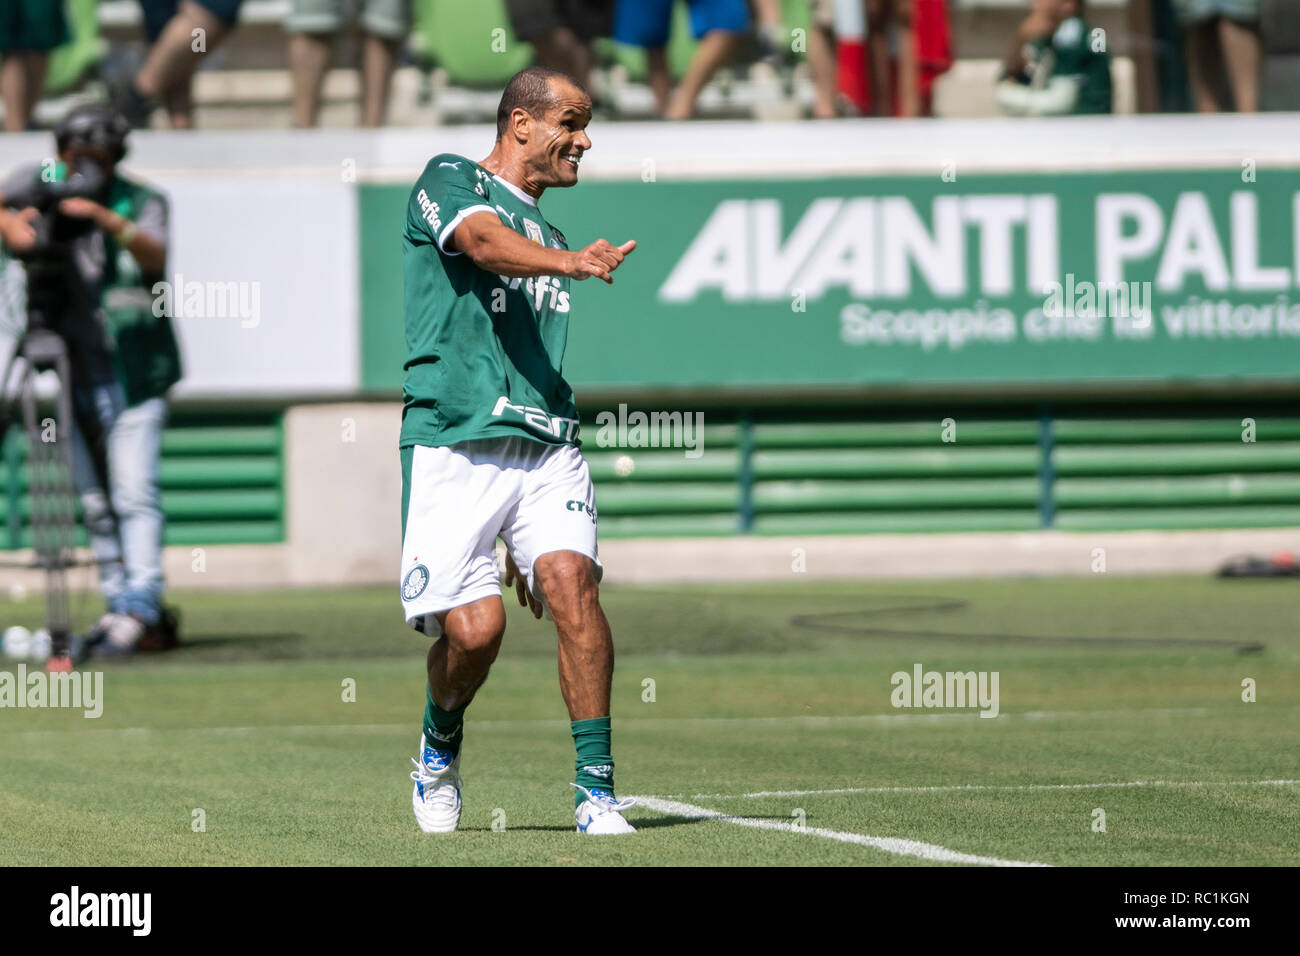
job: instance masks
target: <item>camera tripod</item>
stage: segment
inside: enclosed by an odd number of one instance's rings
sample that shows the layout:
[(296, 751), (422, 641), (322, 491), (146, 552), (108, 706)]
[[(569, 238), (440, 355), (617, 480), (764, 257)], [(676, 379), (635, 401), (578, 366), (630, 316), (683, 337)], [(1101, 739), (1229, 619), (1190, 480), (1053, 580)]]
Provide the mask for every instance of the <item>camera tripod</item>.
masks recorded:
[[(19, 404), (27, 443), (28, 496), (34, 561), (7, 565), (44, 569), (47, 626), (51, 640), (51, 653), (46, 667), (51, 671), (69, 671), (73, 666), (67, 580), (67, 569), (86, 562), (75, 559), (76, 493), (70, 445), (74, 410), (71, 394), (72, 377), (67, 347), (62, 337), (48, 328), (33, 311), (0, 382), (0, 435), (6, 434), (14, 419), (14, 404)], [(39, 372), (52, 369), (60, 382), (52, 420), (40, 418), (36, 382)], [(15, 366), (19, 366), (18, 381), (12, 386)]]

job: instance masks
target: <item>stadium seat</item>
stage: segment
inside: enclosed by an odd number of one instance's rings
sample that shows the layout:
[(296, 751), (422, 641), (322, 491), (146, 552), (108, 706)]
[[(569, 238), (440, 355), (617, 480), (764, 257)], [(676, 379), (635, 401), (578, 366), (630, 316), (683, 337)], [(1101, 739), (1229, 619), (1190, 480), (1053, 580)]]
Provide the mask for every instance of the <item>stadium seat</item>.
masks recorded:
[(66, 0), (65, 13), (71, 41), (51, 52), (45, 87), (47, 93), (59, 94), (74, 88), (88, 71), (99, 63), (105, 53), (105, 44), (100, 38), (98, 16), (98, 0)]
[(422, 0), (413, 29), (420, 34), (419, 48), (438, 66), (445, 70), (451, 83), (471, 87), (502, 86), (517, 71), (529, 65), (533, 57), (531, 45), (518, 41), (509, 29), (503, 0), (481, 0), (471, 5), (459, 0)]

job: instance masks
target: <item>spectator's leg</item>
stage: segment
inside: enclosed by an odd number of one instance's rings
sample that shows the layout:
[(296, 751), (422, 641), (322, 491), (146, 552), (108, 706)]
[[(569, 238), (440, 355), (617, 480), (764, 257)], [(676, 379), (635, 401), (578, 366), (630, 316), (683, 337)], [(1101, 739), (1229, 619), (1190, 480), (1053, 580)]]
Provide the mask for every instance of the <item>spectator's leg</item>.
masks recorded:
[(401, 53), (402, 45), (411, 30), (412, 10), (410, 0), (368, 0), (362, 7), (360, 27), (363, 34), (362, 49), (362, 126), (370, 128), (382, 126), (386, 120), (393, 73)]
[(29, 121), (28, 106), (28, 71), (24, 61), (27, 53), (18, 51), (6, 53), (0, 66), (0, 95), (3, 99), (5, 111), (4, 128), (6, 133), (24, 132)]
[(753, 0), (753, 4), (758, 35), (766, 57), (776, 58), (777, 64), (791, 56), (790, 37), (785, 27), (780, 0)]
[(1188, 29), (1186, 38), (1188, 82), (1196, 112), (1207, 113), (1218, 112), (1220, 108), (1216, 91), (1217, 71), (1213, 68), (1217, 58), (1217, 32), (1212, 20), (1191, 25)]
[(27, 129), (42, 92), (48, 61), (47, 53), (32, 51), (14, 51), (5, 54), (0, 69), (0, 95), (3, 99), (5, 110), (4, 132), (22, 132)]
[(1262, 57), (1262, 43), (1257, 23), (1251, 24), (1231, 20), (1223, 16), (1218, 22), (1218, 33), (1224, 60), (1225, 68), (1233, 96), (1235, 107), (1238, 112), (1258, 112), (1260, 99), (1260, 76)]
[(741, 35), (727, 31), (715, 30), (706, 34), (699, 42), (680, 85), (673, 96), (665, 117), (671, 120), (686, 120), (693, 114), (698, 96), (714, 73), (731, 59), (741, 43)]
[[(323, 82), (330, 63), (333, 35), (324, 34), (290, 33), (288, 40), (288, 56), (291, 73), (292, 95), (291, 125), (302, 129), (317, 126)], [(373, 38), (366, 36), (365, 67), (369, 68), (369, 41)]]
[(193, 128), (193, 106), (192, 83), (187, 82), (173, 87), (166, 93), (164, 104), (168, 112), (169, 122), (172, 129), (181, 130)]
[[(171, 105), (170, 94), (177, 87), (188, 87), (201, 57), (216, 50), (231, 30), (228, 25), (208, 10), (192, 0), (183, 0), (176, 16), (171, 19), (150, 51), (135, 79), (136, 90), (145, 97), (156, 100), (167, 100)], [(180, 121), (188, 125), (191, 119), (187, 113)], [(202, 51), (196, 51), (193, 47), (201, 41)], [(173, 113), (173, 126), (177, 126), (177, 117)]]
[(867, 54), (870, 64), (872, 110), (869, 115), (890, 116), (892, 81), (890, 67), (889, 28), (890, 22), (891, 0), (865, 0), (867, 25)]
[(667, 51), (665, 47), (646, 49), (648, 75), (649, 83), (653, 94), (656, 115), (660, 117), (667, 117), (671, 91), (671, 79), (667, 59)]
[(48, 67), (49, 57), (47, 53), (41, 52), (24, 52), (21, 57), (26, 70), (26, 90), (27, 96), (25, 114), (27, 122), (29, 122), (42, 95)]
[(584, 88), (589, 88), (592, 57), (590, 46), (582, 41), (571, 29), (563, 26), (546, 33), (530, 38), (536, 52), (537, 61), (540, 65), (567, 73), (577, 79)]
[(919, 87), (919, 69), (916, 48), (916, 39), (913, 29), (912, 0), (892, 0), (892, 13), (891, 18), (896, 30), (898, 55), (897, 70), (898, 101), (899, 115), (903, 117), (916, 117), (921, 115)]
[(362, 127), (374, 128), (382, 126), (385, 120), (393, 72), (400, 46), (400, 41), (367, 33), (363, 41), (363, 94)]
[(815, 92), (813, 114), (815, 118), (827, 119), (836, 117), (836, 95), (837, 89), (836, 60), (833, 30), (813, 24), (810, 28), (808, 38), (808, 61)]

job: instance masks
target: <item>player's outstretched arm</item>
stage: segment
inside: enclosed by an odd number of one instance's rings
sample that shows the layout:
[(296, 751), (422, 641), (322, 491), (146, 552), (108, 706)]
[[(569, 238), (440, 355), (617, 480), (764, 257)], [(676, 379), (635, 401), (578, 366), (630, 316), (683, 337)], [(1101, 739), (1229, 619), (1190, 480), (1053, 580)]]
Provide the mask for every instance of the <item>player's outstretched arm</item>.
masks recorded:
[(636, 245), (634, 240), (617, 247), (601, 239), (581, 250), (560, 250), (547, 247), (532, 241), (504, 225), (493, 213), (481, 212), (467, 217), (455, 230), (447, 243), (449, 248), (463, 252), (480, 268), (502, 275), (527, 278), (548, 275), (560, 275), (579, 280), (595, 276), (612, 283), (611, 274)]

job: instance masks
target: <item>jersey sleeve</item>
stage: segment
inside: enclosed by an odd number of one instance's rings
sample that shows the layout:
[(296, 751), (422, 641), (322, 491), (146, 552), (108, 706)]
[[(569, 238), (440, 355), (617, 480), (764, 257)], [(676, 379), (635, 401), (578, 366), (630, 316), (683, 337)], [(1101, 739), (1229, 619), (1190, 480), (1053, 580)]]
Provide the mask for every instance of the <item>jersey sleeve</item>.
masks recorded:
[(479, 180), (472, 163), (462, 157), (445, 154), (431, 159), (412, 192), (408, 208), (408, 230), (435, 244), (442, 253), (449, 256), (462, 254), (447, 245), (457, 226), (469, 216), (479, 212), (497, 213), (487, 201), (485, 188)]
[(162, 245), (167, 246), (168, 242), (168, 221), (169, 217), (167, 203), (161, 196), (154, 195), (146, 198), (139, 208), (133, 220), (139, 230), (148, 234)]

